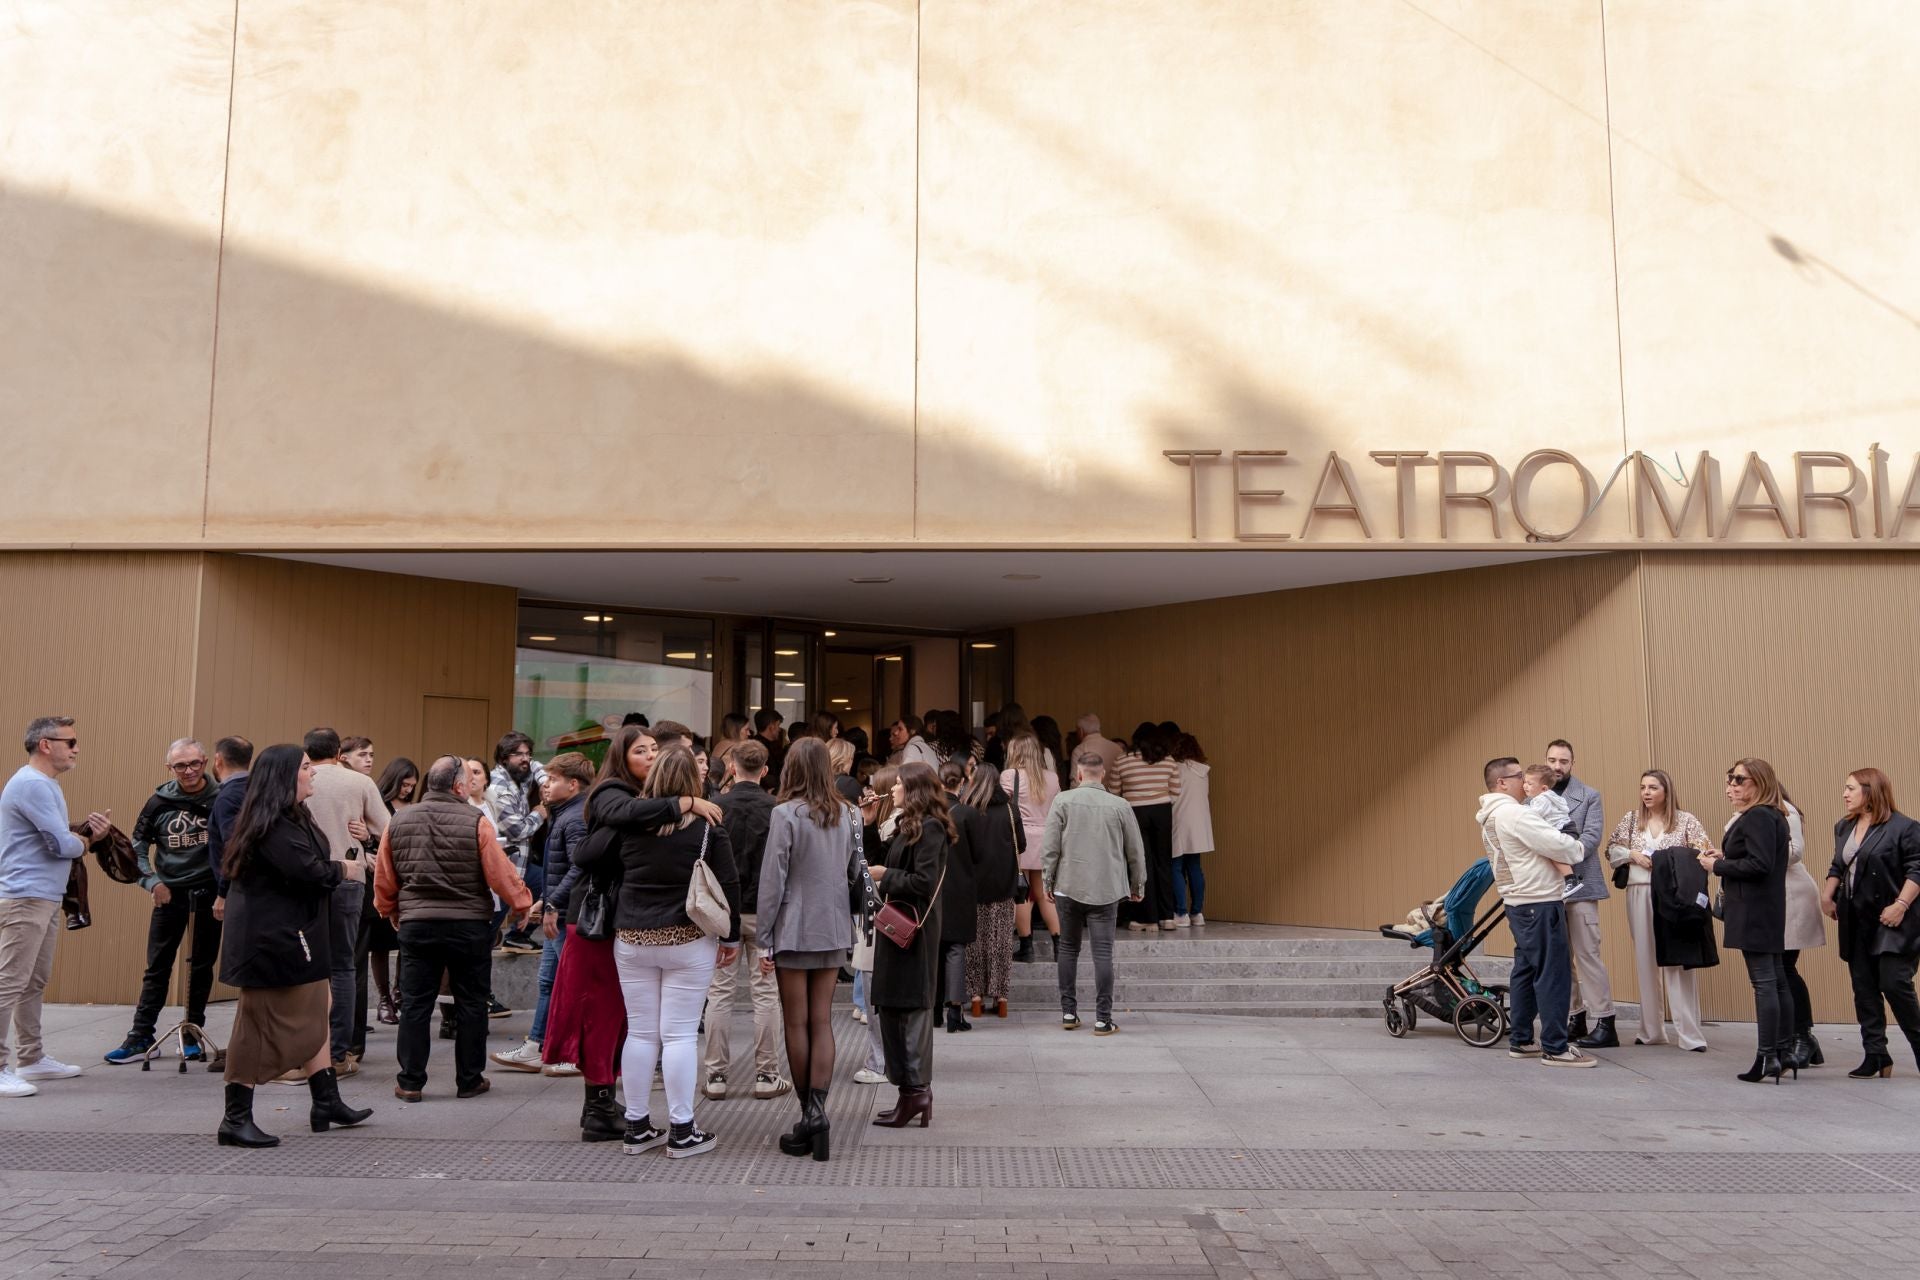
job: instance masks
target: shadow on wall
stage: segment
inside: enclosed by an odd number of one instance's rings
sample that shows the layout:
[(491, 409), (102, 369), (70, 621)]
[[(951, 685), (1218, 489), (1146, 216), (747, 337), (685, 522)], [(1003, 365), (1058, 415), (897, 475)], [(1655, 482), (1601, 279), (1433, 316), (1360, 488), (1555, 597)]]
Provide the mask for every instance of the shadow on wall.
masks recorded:
[[(770, 368), (746, 374), (725, 373), (681, 352), (592, 350), (543, 331), (540, 317), (521, 327), (243, 248), (91, 207), (0, 186), (0, 231), (9, 248), (0, 279), (0, 331), (21, 336), (0, 367), (23, 393), (5, 425), (54, 427), (27, 446), (0, 538), (32, 542), (124, 539), (306, 546), (379, 542), (591, 542), (604, 545), (912, 540), (916, 523), (916, 433), (909, 400), (891, 409), (823, 385), (820, 372)], [(1024, 443), (987, 429), (966, 460), (985, 513), (1073, 505), (1078, 487), (1091, 485), (1106, 512), (1145, 510), (1183, 537), (1186, 477), (1158, 457), (1158, 449), (1190, 447), (1193, 424), (1173, 414), (1139, 425), (1146, 457), (1082, 463), (1068, 492), (1047, 489)], [(1271, 425), (1303, 456), (1319, 448), (1300, 409), (1257, 387), (1251, 374), (1223, 358), (1209, 373), (1218, 412), (1240, 424)], [(40, 486), (85, 488), (100, 505), (46, 517)], [(217, 374), (208, 411), (206, 310), (214, 297), (216, 264), (220, 278)]]

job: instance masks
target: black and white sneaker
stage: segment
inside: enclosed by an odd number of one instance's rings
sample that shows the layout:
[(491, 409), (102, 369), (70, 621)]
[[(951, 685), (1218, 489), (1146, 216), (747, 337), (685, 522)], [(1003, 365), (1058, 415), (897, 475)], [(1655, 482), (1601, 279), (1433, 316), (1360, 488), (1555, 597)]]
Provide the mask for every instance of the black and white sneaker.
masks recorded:
[(1062, 1030), (1067, 1031), (1073, 1031), (1079, 1029), (1082, 1024), (1080, 1018), (1075, 1013), (1067, 1013), (1062, 1015)]
[(694, 1124), (686, 1134), (669, 1137), (666, 1144), (668, 1158), (686, 1158), (698, 1155), (711, 1150), (717, 1141), (714, 1134), (702, 1131)]
[(1098, 1020), (1093, 1024), (1093, 1035), (1098, 1036), (1107, 1036), (1117, 1033), (1119, 1029), (1117, 1023), (1110, 1018)]
[(630, 1120), (626, 1122), (626, 1129), (621, 1150), (627, 1153), (638, 1153), (654, 1149), (669, 1142), (668, 1131), (652, 1126), (649, 1119), (637, 1121)]

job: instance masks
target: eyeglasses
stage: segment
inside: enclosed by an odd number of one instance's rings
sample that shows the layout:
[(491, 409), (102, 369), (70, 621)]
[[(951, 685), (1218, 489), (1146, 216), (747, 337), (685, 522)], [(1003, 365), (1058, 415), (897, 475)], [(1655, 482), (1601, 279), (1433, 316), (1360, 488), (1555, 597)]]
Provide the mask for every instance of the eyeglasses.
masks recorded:
[(77, 748), (78, 744), (78, 737), (71, 737), (61, 738), (55, 737), (42, 740), (45, 741), (64, 744), (72, 748)]
[(203, 759), (173, 763), (169, 767), (173, 772), (186, 772), (204, 768), (207, 762)]
[(1524, 777), (1525, 770), (1520, 770), (1502, 775), (1500, 779), (1502, 782)]
[(1727, 776), (1727, 780), (1730, 784), (1739, 785), (1745, 785), (1754, 781), (1752, 777), (1734, 772), (1730, 772)]

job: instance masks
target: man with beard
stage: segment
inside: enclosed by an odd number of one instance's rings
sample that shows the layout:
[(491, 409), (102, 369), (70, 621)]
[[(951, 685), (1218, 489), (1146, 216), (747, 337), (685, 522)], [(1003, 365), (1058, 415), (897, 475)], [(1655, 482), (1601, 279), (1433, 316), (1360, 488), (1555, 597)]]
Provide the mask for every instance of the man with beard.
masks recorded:
[(1556, 777), (1553, 789), (1567, 802), (1572, 833), (1585, 850), (1585, 857), (1573, 868), (1573, 883), (1565, 898), (1567, 934), (1573, 970), (1569, 1038), (1585, 1049), (1619, 1047), (1609, 976), (1603, 962), (1598, 904), (1609, 896), (1604, 862), (1598, 854), (1606, 823), (1600, 794), (1573, 775), (1574, 753), (1566, 739), (1555, 739), (1546, 748), (1545, 761)]
[[(538, 902), (544, 891), (544, 879), (537, 839), (546, 824), (547, 811), (540, 795), (544, 772), (532, 757), (532, 739), (527, 735), (514, 730), (501, 738), (494, 752), (495, 765), (491, 772), (486, 796), (492, 807), (500, 841), (510, 862)], [(522, 954), (539, 954), (543, 944), (532, 939), (524, 922), (507, 933), (500, 944), (503, 951)], [(504, 907), (494, 923), (497, 929)]]

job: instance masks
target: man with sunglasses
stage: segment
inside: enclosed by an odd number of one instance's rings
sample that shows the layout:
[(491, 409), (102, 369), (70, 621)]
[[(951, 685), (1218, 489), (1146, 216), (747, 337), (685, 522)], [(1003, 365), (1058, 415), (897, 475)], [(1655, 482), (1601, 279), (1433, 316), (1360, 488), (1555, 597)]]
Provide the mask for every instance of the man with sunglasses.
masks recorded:
[[(218, 894), (208, 852), (211, 813), (219, 789), (208, 775), (208, 755), (196, 739), (184, 738), (171, 743), (165, 760), (170, 775), (147, 800), (130, 834), (142, 886), (153, 898), (143, 983), (130, 1031), (121, 1045), (103, 1055), (107, 1063), (117, 1065), (143, 1061), (153, 1044), (159, 1015), (165, 1006), (179, 948), (191, 926), (192, 934), (185, 1019), (195, 1027), (203, 1026), (223, 927), (214, 910)], [(185, 1058), (199, 1062), (205, 1054), (196, 1037), (184, 1037)]]
[[(1475, 816), (1515, 945), (1510, 982), (1510, 1058), (1533, 1058), (1555, 1067), (1593, 1067), (1597, 1061), (1570, 1043), (1567, 1035), (1572, 975), (1561, 876), (1554, 863), (1576, 866), (1587, 856), (1581, 841), (1557, 829), (1522, 801), (1524, 769), (1515, 757), (1499, 757), (1484, 767), (1485, 790)], [(1536, 1016), (1540, 1039), (1534, 1038)]]
[[(55, 779), (76, 766), (80, 743), (71, 717), (40, 717), (29, 724), (24, 738), (28, 761), (0, 790), (0, 1098), (32, 1096), (38, 1092), (37, 1082), (78, 1076), (80, 1069), (47, 1056), (41, 1037), (42, 996), (51, 974), (61, 905), (73, 862), (110, 829), (110, 813), (92, 812), (78, 827), (70, 826), (65, 796)], [(11, 1065), (7, 1051), (8, 1032), (17, 1027), (17, 1068)]]

